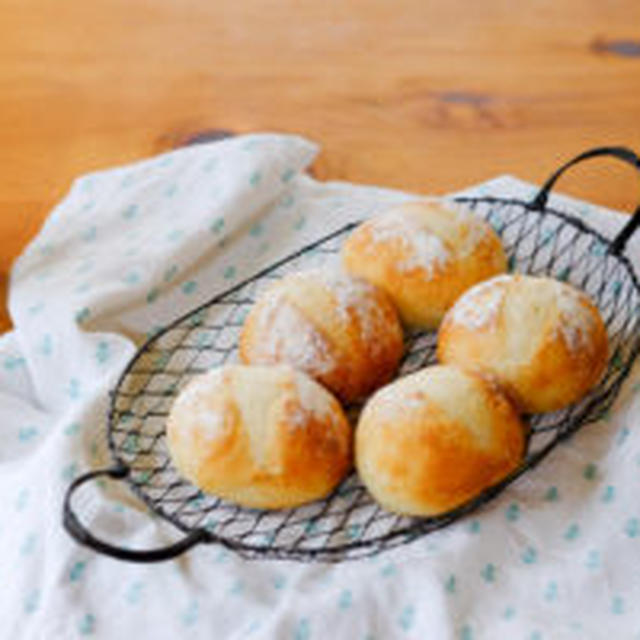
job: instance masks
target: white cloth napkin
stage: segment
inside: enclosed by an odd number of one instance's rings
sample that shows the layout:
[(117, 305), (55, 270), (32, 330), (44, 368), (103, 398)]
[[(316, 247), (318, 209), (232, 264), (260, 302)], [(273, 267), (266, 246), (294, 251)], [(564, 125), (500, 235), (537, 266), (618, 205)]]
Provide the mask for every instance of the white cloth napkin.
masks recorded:
[[(67, 485), (79, 472), (111, 463), (105, 444), (107, 395), (120, 372), (146, 334), (287, 253), (332, 230), (413, 196), (390, 190), (339, 183), (320, 183), (303, 174), (317, 151), (313, 144), (292, 135), (251, 135), (176, 151), (132, 165), (79, 178), (17, 263), (11, 276), (10, 307), (16, 329), (0, 338), (0, 629), (2, 638), (72, 639), (77, 638), (254, 638), (304, 640), (336, 638), (352, 640), (521, 638), (527, 640), (575, 638), (640, 638), (640, 431), (640, 369), (636, 367), (607, 419), (587, 427), (480, 512), (444, 530), (370, 559), (333, 565), (244, 560), (219, 546), (203, 545), (174, 561), (147, 566), (118, 562), (77, 545), (61, 527), (61, 502)], [(179, 538), (180, 534), (147, 511), (125, 486), (110, 483), (85, 487), (75, 501), (82, 520), (101, 535), (125, 547), (154, 548)], [(572, 207), (611, 238), (624, 222), (621, 215), (571, 200)], [(467, 193), (530, 197), (535, 187), (505, 176), (471, 189)], [(634, 241), (626, 252), (638, 264), (638, 243)], [(568, 202), (556, 196), (552, 203), (561, 207)]]

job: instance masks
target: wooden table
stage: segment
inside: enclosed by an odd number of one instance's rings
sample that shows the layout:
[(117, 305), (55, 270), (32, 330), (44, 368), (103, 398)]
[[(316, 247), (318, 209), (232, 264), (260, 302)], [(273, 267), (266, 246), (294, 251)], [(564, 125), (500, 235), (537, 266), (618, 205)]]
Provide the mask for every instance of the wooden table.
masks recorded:
[[(298, 132), (321, 142), (324, 151), (315, 168), (316, 176), (392, 186), (428, 193), (446, 192), (505, 172), (539, 182), (562, 160), (590, 146), (615, 143), (640, 148), (640, 7), (638, 0), (538, 0), (526, 3), (497, 0), (326, 0), (316, 2), (296, 0), (31, 0), (4, 0), (0, 25), (0, 238), (0, 271), (4, 280), (11, 263), (77, 174), (156, 153), (223, 129), (235, 132), (272, 130)], [(630, 209), (639, 195), (630, 170), (596, 161), (564, 180), (561, 188), (611, 206)], [(7, 316), (0, 320), (0, 329), (9, 327)]]

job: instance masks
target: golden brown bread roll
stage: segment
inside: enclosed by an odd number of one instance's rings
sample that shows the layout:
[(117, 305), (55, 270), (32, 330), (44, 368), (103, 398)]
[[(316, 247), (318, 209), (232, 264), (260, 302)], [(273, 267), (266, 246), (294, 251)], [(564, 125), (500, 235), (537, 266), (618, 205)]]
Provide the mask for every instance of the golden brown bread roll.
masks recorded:
[(351, 428), (337, 400), (327, 391), (306, 375), (287, 366), (261, 367), (233, 365), (210, 371), (191, 380), (174, 402), (167, 422), (167, 441), (172, 460), (182, 475), (204, 491), (247, 507), (276, 509), (295, 506), (324, 496), (336, 486), (351, 467)]
[(608, 342), (606, 330), (597, 308), (584, 293), (565, 283), (549, 278), (514, 275), (494, 278), (467, 291), (445, 316), (438, 336), (438, 358), (441, 362), (490, 372), (522, 411), (532, 413), (557, 410), (580, 399), (600, 380), (608, 362)]
[(516, 411), (495, 384), (477, 374), (448, 366), (432, 366), (402, 378), (378, 391), (365, 406), (356, 429), (356, 466), (362, 480), (376, 500), (388, 510), (407, 515), (432, 516), (446, 512), (464, 503), (486, 488), (498, 482), (519, 466), (525, 451), (526, 431)]
[(403, 348), (402, 330), (395, 309), (385, 294), (374, 286), (335, 270), (310, 270), (289, 275), (272, 285), (258, 300), (247, 317), (240, 338), (239, 352), (241, 361), (248, 364), (267, 364), (286, 363), (309, 374), (339, 396), (344, 402), (351, 402), (364, 396), (391, 378), (399, 363)]
[(488, 224), (470, 212), (436, 200), (406, 203), (360, 225), (345, 242), (342, 253), (344, 267), (351, 274), (369, 281), (387, 292), (396, 306), (404, 323), (411, 326), (432, 329), (437, 327), (447, 309), (470, 286), (506, 270), (506, 258), (499, 238)]

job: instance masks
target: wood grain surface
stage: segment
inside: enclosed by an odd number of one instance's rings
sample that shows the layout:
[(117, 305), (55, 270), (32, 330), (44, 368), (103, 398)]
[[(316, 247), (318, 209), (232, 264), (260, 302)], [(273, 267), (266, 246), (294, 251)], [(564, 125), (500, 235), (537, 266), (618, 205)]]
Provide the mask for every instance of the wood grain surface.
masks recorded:
[[(626, 144), (640, 150), (640, 3), (635, 0), (479, 0), (325, 0), (318, 2), (295, 0), (66, 0), (3, 0), (0, 27), (0, 267), (4, 284), (12, 261), (77, 174), (156, 153), (219, 130), (299, 132), (321, 143), (324, 150), (314, 169), (318, 177), (392, 186), (428, 193), (443, 193), (505, 172), (538, 182), (563, 160), (588, 147), (603, 144)], [(613, 207), (630, 209), (640, 196), (632, 171), (606, 162), (592, 162), (561, 182), (561, 189)], [(0, 329), (10, 326), (4, 315)]]

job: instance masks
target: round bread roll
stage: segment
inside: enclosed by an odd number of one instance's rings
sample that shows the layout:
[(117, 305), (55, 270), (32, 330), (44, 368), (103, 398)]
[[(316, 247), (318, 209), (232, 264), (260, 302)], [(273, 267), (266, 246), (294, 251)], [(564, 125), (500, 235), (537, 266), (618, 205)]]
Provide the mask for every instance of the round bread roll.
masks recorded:
[(441, 362), (490, 372), (522, 411), (529, 413), (553, 411), (575, 402), (588, 392), (601, 378), (608, 362), (608, 342), (606, 330), (597, 308), (584, 293), (565, 283), (549, 278), (513, 275), (493, 278), (472, 288), (461, 297), (447, 314), (439, 332), (437, 352)]
[(402, 378), (378, 391), (365, 406), (356, 429), (356, 466), (363, 482), (377, 501), (388, 510), (406, 515), (433, 516), (447, 512), (466, 502), (484, 489), (498, 482), (519, 466), (524, 454), (526, 443), (526, 431), (516, 411), (495, 384), (480, 375), (449, 366), (432, 366)]
[(337, 400), (327, 391), (306, 375), (287, 366), (257, 367), (232, 365), (210, 371), (191, 380), (174, 402), (167, 422), (167, 441), (172, 460), (181, 474), (204, 491), (247, 507), (273, 509), (297, 506), (324, 496), (336, 486), (351, 467), (351, 428)]
[(446, 311), (465, 290), (474, 284), (506, 270), (506, 257), (499, 238), (488, 224), (470, 212), (435, 201), (410, 202), (397, 207), (360, 225), (345, 242), (342, 252), (343, 264), (347, 271), (376, 285), (388, 293), (406, 325), (435, 330)]
[(363, 397), (390, 379), (397, 368), (403, 351), (402, 329), (394, 307), (384, 293), (370, 284), (335, 270), (321, 271), (317, 269), (288, 275), (271, 286), (258, 300), (247, 317), (239, 341), (240, 361), (249, 364), (267, 364), (286, 363), (309, 374), (348, 403)]

